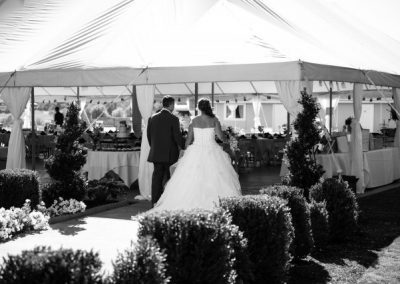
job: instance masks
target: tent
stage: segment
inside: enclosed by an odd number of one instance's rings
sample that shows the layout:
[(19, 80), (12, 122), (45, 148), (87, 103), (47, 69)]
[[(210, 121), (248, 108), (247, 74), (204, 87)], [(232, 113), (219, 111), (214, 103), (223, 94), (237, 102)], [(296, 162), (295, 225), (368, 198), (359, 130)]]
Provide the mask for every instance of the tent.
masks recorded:
[[(150, 107), (158, 84), (176, 84), (226, 82), (247, 82), (247, 88), (252, 87), (258, 82), (274, 81), (280, 97), (287, 110), (294, 116), (298, 111), (297, 99), (302, 88), (307, 87), (311, 91), (310, 83), (317, 80), (355, 83), (355, 105), (358, 106), (360, 84), (372, 84), (400, 88), (400, 56), (397, 52), (400, 47), (400, 43), (375, 31), (366, 25), (352, 22), (352, 16), (344, 15), (330, 2), (318, 0), (297, 1), (293, 0), (274, 1), (270, 0), (111, 0), (107, 1), (85, 0), (28, 0), (11, 14), (0, 14), (0, 85), (8, 88), (4, 90), (3, 99), (9, 97), (8, 102), (13, 105), (13, 97), (20, 97), (18, 104), (25, 104), (29, 96), (28, 87), (52, 87), (105, 86), (136, 85), (139, 108), (144, 120), (151, 114)], [(140, 180), (148, 179), (151, 165), (145, 162), (147, 140), (143, 142)], [(353, 160), (362, 163), (361, 148), (361, 134), (355, 131), (357, 136)], [(362, 175), (362, 170), (355, 162), (354, 175)], [(149, 185), (139, 182), (144, 193), (148, 191)], [(17, 108), (12, 115), (19, 117)], [(16, 122), (14, 131), (18, 134), (18, 127)]]

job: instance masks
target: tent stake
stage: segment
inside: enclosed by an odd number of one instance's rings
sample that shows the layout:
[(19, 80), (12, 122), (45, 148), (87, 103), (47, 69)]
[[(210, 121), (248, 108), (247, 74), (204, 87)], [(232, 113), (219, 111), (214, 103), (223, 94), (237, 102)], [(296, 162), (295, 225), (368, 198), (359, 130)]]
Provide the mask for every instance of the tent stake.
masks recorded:
[(32, 170), (35, 170), (36, 166), (35, 163), (36, 165), (36, 138), (35, 123), (35, 119), (34, 100), (34, 87), (32, 87), (31, 90), (31, 141), (32, 159)]

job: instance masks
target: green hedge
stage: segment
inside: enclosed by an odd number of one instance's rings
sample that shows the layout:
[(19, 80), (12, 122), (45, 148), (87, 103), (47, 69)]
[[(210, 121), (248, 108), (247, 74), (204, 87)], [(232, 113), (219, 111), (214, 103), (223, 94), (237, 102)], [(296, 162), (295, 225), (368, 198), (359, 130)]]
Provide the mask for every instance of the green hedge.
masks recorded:
[[(167, 211), (155, 213), (150, 213), (142, 215), (138, 218), (141, 226), (138, 234), (140, 237), (149, 236), (155, 239), (158, 243), (160, 247), (167, 255), (167, 275), (171, 277), (171, 283), (177, 284), (190, 283), (235, 283), (237, 273), (243, 275), (243, 272), (235, 272), (235, 258), (243, 254), (235, 252), (235, 248), (245, 249), (246, 243), (241, 234), (237, 226), (231, 224), (231, 218), (225, 211), (219, 210), (214, 211), (198, 210), (191, 211)], [(244, 262), (241, 259), (239, 263)]]
[(51, 183), (47, 184), (42, 187), (42, 201), (48, 206), (53, 205), (54, 200), (58, 200), (60, 196), (65, 200), (71, 199), (71, 198), (76, 200), (81, 201), (86, 197), (87, 193), (87, 189), (85, 181), (82, 177), (76, 174), (73, 179), (63, 182), (59, 181), (55, 181)]
[(98, 283), (102, 283), (102, 275), (100, 274), (101, 262), (97, 253), (89, 252), (78, 250), (74, 251), (70, 249), (51, 250), (50, 248), (42, 247), (37, 247), (32, 250), (22, 252), (21, 254), (4, 258), (4, 262), (0, 268), (0, 283), (5, 284), (22, 284), (26, 283), (35, 284), (53, 284), (58, 283), (79, 284), (83, 283), (87, 284)]
[(325, 202), (316, 202), (313, 200), (309, 203), (310, 208), (310, 212), (312, 229), (314, 241), (315, 248), (320, 250), (325, 248), (329, 240), (329, 215), (326, 206)]
[(273, 197), (265, 195), (248, 196), (225, 198), (220, 200), (220, 206), (232, 215), (232, 222), (238, 226), (248, 240), (248, 250), (256, 283), (281, 283), (285, 282), (290, 265), (291, 256), (290, 258), (289, 248), (292, 242), (293, 236), (293, 230), (290, 213), (285, 201), (277, 197)]
[(347, 182), (341, 182), (336, 179), (330, 178), (323, 181), (323, 182), (312, 187), (310, 191), (310, 195), (312, 199), (318, 202), (326, 202), (326, 208), (329, 214), (329, 223), (331, 239), (334, 241), (344, 241), (351, 237), (353, 232), (356, 230), (358, 223), (358, 204), (355, 195), (348, 186)]
[(22, 207), (26, 199), (30, 199), (32, 207), (36, 207), (37, 204), (39, 204), (40, 194), (39, 184), (38, 180), (38, 176), (36, 172), (31, 170), (23, 169), (17, 169), (13, 170), (8, 169), (0, 171), (0, 207), (3, 207), (7, 209), (13, 206), (16, 207)]
[(155, 240), (149, 237), (143, 237), (138, 240), (137, 244), (126, 250), (122, 253), (119, 253), (116, 260), (113, 264), (114, 270), (111, 282), (117, 284), (130, 284), (128, 283), (145, 284), (149, 283), (160, 284), (169, 283), (169, 277), (166, 276), (166, 255), (160, 250), (159, 246)]
[(260, 192), (272, 196), (276, 196), (281, 198), (287, 200), (290, 211), (292, 217), (292, 221), (294, 228), (295, 235), (290, 250), (295, 259), (299, 259), (307, 257), (310, 254), (314, 244), (311, 227), (310, 212), (309, 207), (306, 200), (303, 195), (303, 191), (299, 188), (282, 185), (277, 185), (275, 186), (271, 186), (261, 190)]

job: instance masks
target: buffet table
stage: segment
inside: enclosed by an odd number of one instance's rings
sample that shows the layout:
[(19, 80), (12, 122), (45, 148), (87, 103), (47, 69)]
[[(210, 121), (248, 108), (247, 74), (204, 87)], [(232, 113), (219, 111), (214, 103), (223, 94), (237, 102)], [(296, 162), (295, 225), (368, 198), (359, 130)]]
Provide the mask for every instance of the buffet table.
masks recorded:
[(127, 186), (130, 186), (134, 181), (138, 179), (139, 167), (140, 155), (140, 151), (94, 151), (88, 150), (87, 161), (82, 171), (88, 171), (88, 180), (98, 179), (102, 178), (108, 171), (112, 170), (120, 176), (124, 181)]
[[(363, 152), (364, 172), (364, 181), (366, 188), (373, 188), (389, 184), (398, 179), (400, 179), (400, 157), (399, 148), (385, 148), (383, 149)], [(331, 177), (337, 174), (337, 169), (335, 165), (332, 154), (316, 155), (317, 162), (322, 165), (325, 171), (324, 177)], [(350, 153), (335, 153), (336, 160), (342, 170), (342, 174), (347, 175), (351, 175), (351, 170)]]

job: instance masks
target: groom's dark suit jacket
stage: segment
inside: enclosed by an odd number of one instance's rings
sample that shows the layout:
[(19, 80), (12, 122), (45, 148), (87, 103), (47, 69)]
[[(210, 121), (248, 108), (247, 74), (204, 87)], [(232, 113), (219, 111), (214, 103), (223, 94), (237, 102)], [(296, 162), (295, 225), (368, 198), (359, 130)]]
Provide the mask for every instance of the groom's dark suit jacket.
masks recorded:
[(174, 164), (178, 160), (179, 156), (179, 147), (182, 143), (182, 136), (181, 136), (179, 119), (174, 115), (167, 110), (164, 109), (159, 112), (155, 114), (149, 119), (147, 131), (147, 135), (150, 146), (150, 150), (148, 158), (148, 162), (159, 163), (163, 163)]

